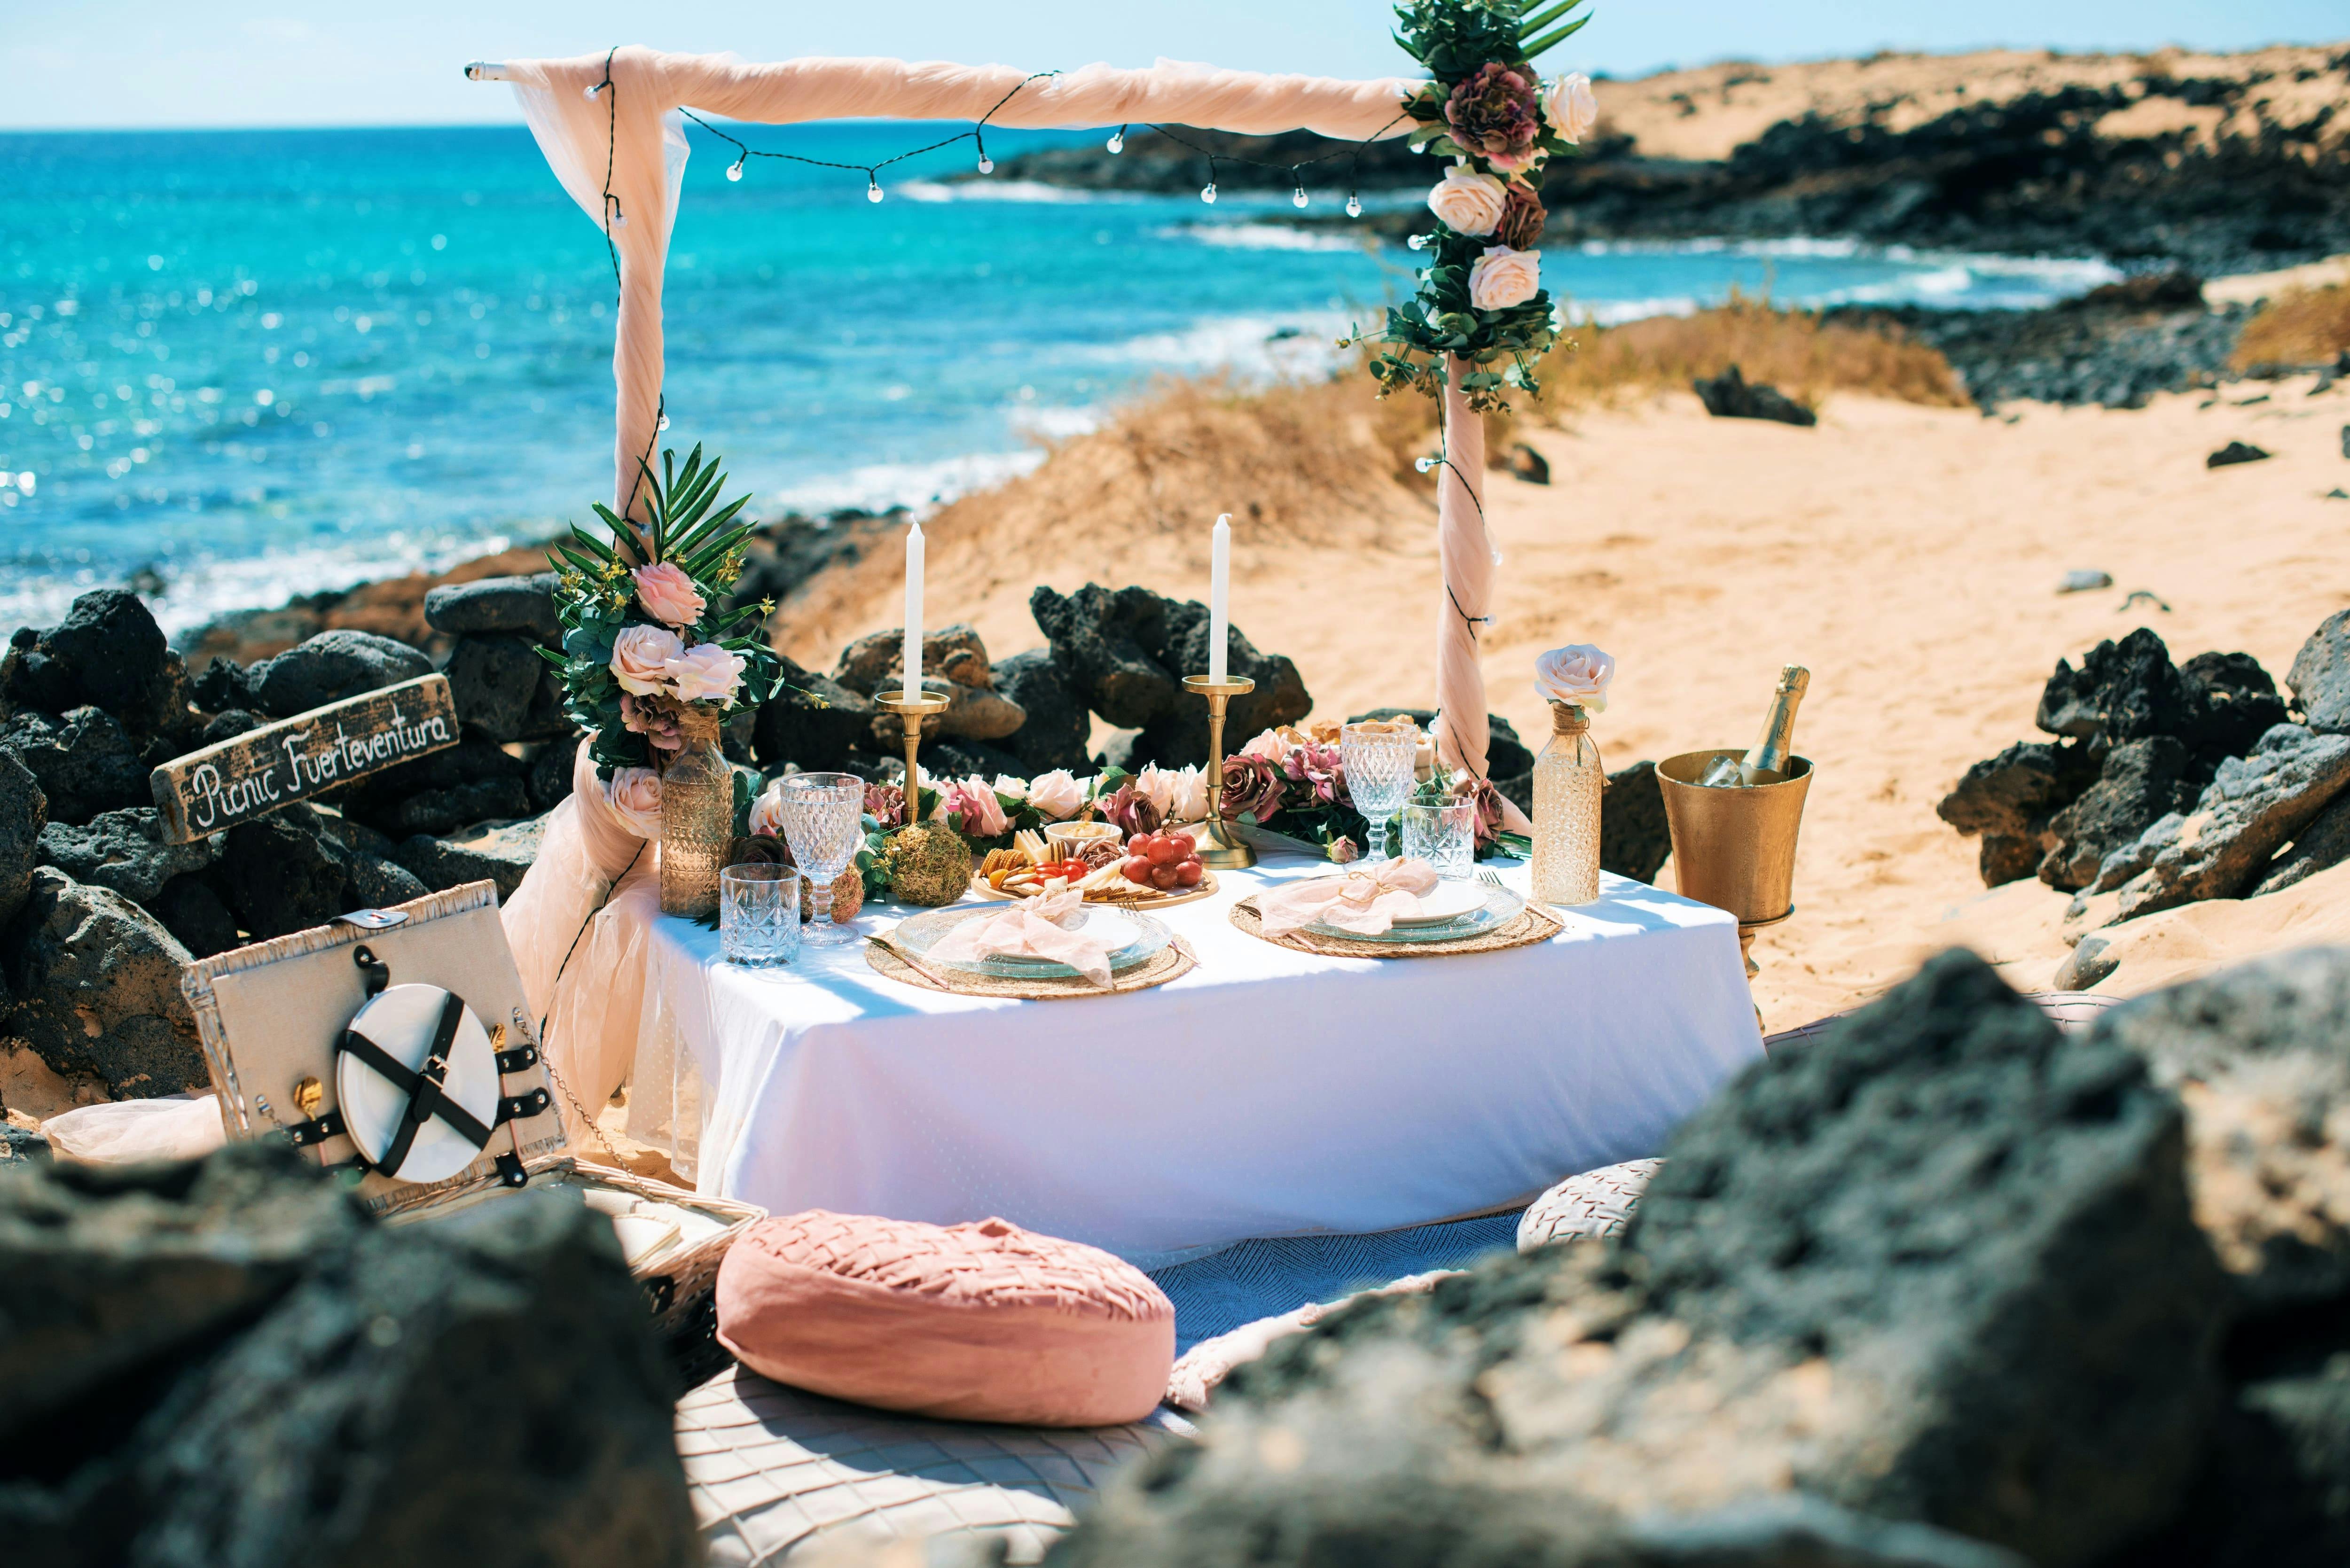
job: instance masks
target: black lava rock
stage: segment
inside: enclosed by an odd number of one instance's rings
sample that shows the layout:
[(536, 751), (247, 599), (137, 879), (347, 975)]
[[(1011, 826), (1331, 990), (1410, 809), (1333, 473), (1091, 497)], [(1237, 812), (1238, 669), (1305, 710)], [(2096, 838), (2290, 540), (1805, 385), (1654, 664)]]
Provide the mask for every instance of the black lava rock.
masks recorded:
[(2036, 716), (2037, 726), (2052, 734), (2116, 743), (2154, 734), (2178, 735), (2189, 727), (2189, 709), (2183, 683), (2158, 634), (2141, 626), (2118, 641), (2102, 641), (2085, 655), (2079, 671), (2061, 659), (2043, 691)]
[(2274, 727), (2246, 757), (2223, 760), (2189, 815), (2159, 819), (2130, 847), (2111, 857), (2111, 868), (2101, 871), (2095, 889), (2122, 888), (2116, 919), (2126, 919), (2204, 898), (2241, 897), (2251, 890), (2266, 874), (2278, 852), (2296, 839), (2350, 784), (2350, 736), (2317, 734), (2301, 726), (2286, 724)]
[(2350, 608), (2329, 617), (2298, 650), (2286, 681), (2303, 712), (2308, 727), (2320, 732), (2350, 733)]
[(211, 883), (201, 877), (182, 876), (167, 884), (156, 898), (147, 902), (147, 910), (196, 959), (204, 959), (237, 947), (242, 941), (234, 916)]
[(424, 618), (432, 629), (457, 636), (512, 633), (537, 641), (550, 641), (561, 633), (554, 601), (555, 574), (549, 572), (525, 576), (490, 577), (466, 583), (438, 586), (427, 591), (423, 604)]
[(2290, 848), (2268, 864), (2252, 891), (2255, 896), (2281, 891), (2350, 858), (2350, 791), (2344, 792), (2293, 839)]
[(159, 1568), (319, 1560), (420, 1568), (457, 1560), (677, 1568), (700, 1560), (658, 1351), (608, 1222), (576, 1202), (532, 1189), (423, 1224), (371, 1224), (296, 1150), (265, 1141), (229, 1149), (196, 1164), (95, 1171), (57, 1165), (0, 1186), (0, 1315), (37, 1331), (0, 1341), (38, 1382), (11, 1377), (10, 1488), (0, 1489), (0, 1527), (26, 1562), (68, 1564), (133, 1562)]
[(135, 732), (147, 732), (161, 727), (175, 689), (172, 657), (163, 634), (144, 603), (134, 594), (117, 589), (99, 589), (78, 597), (65, 619), (43, 635), (38, 647), (69, 670), (80, 701), (111, 711)]
[(387, 909), (427, 894), (432, 888), (399, 861), (367, 854), (353, 854), (348, 857), (345, 902), (358, 908)]
[(1669, 827), (1654, 762), (1644, 761), (1608, 775), (1602, 793), (1600, 868), (1644, 883), (1652, 883), (1671, 852)]
[(1024, 723), (1002, 742), (1003, 748), (1018, 758), (1028, 776), (1055, 769), (1083, 770), (1087, 767), (1090, 718), (1085, 699), (1048, 648), (1025, 650), (993, 664), (994, 689), (1026, 712)]
[(2168, 298), (2136, 303), (2095, 292), (2043, 310), (1946, 310), (1924, 306), (1839, 306), (1824, 313), (1823, 320), (1921, 343), (1944, 354), (1978, 405), (1988, 411), (2013, 400), (2139, 409), (2156, 393), (2210, 385), (2232, 374), (2230, 362), (2250, 310), (2241, 305), (2215, 309), (2179, 301), (2179, 286), (2158, 278)]
[(231, 828), (224, 836), (224, 848), (212, 879), (240, 926), (258, 940), (328, 923), (345, 910), (349, 857), (313, 808), (297, 805)]
[(111, 714), (88, 705), (58, 716), (24, 708), (0, 724), (0, 752), (11, 754), (36, 777), (47, 798), (50, 821), (81, 825), (106, 811), (152, 804), (149, 767), (125, 728)]
[(2269, 673), (2248, 653), (2205, 652), (2193, 657), (2180, 666), (2182, 692), (2188, 701), (2189, 719), (2180, 737), (2199, 764), (2215, 765), (2220, 758), (2247, 754), (2268, 730), (2289, 720), (2288, 707)]
[(0, 948), (0, 968), (17, 1002), (4, 1032), (22, 1037), (51, 1070), (69, 1079), (96, 1080), (114, 1098), (148, 1097), (204, 1088), (210, 1081), (189, 1005), (179, 987), (180, 973), (191, 956), (162, 925), (138, 905), (109, 889), (78, 884), (51, 867), (34, 871), (29, 897)]
[(390, 639), (356, 630), (341, 629), (322, 632), (247, 670), (247, 680), (255, 705), (275, 718), (292, 717), (312, 709), (432, 673), (432, 660), (422, 651)]
[[(255, 692), (254, 674), (266, 664), (265, 659), (249, 669), (225, 658), (215, 658), (193, 677), (192, 696), (196, 706), (205, 713), (222, 714), (257, 707), (259, 700)], [(255, 715), (255, 723), (267, 722), (265, 716)]]
[(2049, 832), (2051, 819), (2098, 777), (2094, 751), (2085, 744), (2030, 742), (2013, 744), (1996, 757), (1973, 764), (1938, 806), (1938, 815), (1963, 834), (1983, 836), (1980, 869), (1987, 886), (1994, 887), (2032, 875), (2056, 843)]
[(1766, 384), (1750, 385), (1745, 381), (1739, 365), (1732, 364), (1719, 378), (1696, 378), (1692, 386), (1709, 413), (1715, 417), (1762, 420), (1810, 428), (1817, 423), (1814, 410), (1783, 395), (1775, 387)]
[(471, 740), (358, 781), (342, 799), (344, 814), (400, 841), (420, 833), (442, 836), (481, 821), (514, 819), (530, 815), (524, 763), (490, 742)]
[(1535, 449), (1523, 441), (1513, 444), (1508, 459), (1508, 468), (1513, 476), (1525, 483), (1547, 486), (1551, 482), (1551, 470), (1547, 460)]
[(573, 793), (577, 746), (566, 740), (546, 743), (531, 757), (525, 777), (526, 793), (532, 812), (544, 814)]
[(758, 710), (754, 735), (754, 753), (760, 765), (772, 770), (795, 763), (805, 772), (839, 771), (852, 751), (871, 746), (870, 732), (876, 710), (870, 698), (845, 687), (828, 676), (812, 673), (785, 659), (780, 661), (789, 690), (780, 691)]
[(444, 670), (459, 720), (467, 734), (499, 744), (521, 738), (546, 665), (532, 641), (517, 636), (491, 634), (461, 636), (453, 645)]
[(243, 708), (230, 708), (215, 714), (207, 721), (200, 733), (198, 743), (202, 746), (209, 746), (249, 732), (270, 722), (265, 716)]
[(2114, 746), (2096, 782), (2047, 822), (2048, 832), (2057, 841), (2036, 867), (2041, 879), (2051, 887), (2072, 892), (2093, 884), (2106, 856), (2135, 842), (2147, 828), (2167, 814), (2191, 809), (2201, 790), (2190, 774), (2193, 763), (2186, 746), (2174, 737), (2155, 734)]
[(2210, 453), (2206, 460), (2207, 469), (2214, 469), (2266, 460), (2272, 456), (2270, 452), (2254, 445), (2239, 441), (2231, 441), (2225, 447)]
[(160, 811), (151, 805), (102, 813), (86, 825), (51, 824), (40, 834), (40, 859), (81, 882), (109, 888), (142, 904), (150, 904), (173, 877), (202, 870), (212, 864), (215, 855), (208, 837), (176, 845), (166, 842)]
[(47, 822), (47, 798), (36, 776), (9, 753), (0, 750), (0, 931), (5, 931), (29, 895), (33, 871), (39, 859), (38, 840)]

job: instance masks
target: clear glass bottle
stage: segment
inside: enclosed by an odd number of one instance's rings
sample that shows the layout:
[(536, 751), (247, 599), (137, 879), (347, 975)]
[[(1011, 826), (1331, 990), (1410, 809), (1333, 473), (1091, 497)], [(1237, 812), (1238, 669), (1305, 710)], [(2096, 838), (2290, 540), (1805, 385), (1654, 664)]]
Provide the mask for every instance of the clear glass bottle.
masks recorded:
[(1553, 702), (1554, 733), (1534, 763), (1531, 878), (1535, 900), (1552, 905), (1576, 905), (1593, 902), (1599, 897), (1599, 853), (1601, 799), (1605, 775), (1599, 751), (1590, 737), (1588, 717), (1579, 705)]
[(687, 705), (681, 718), (682, 746), (662, 771), (663, 827), (659, 863), (661, 911), (665, 915), (704, 917), (717, 907), (720, 876), (732, 837), (733, 797), (733, 775), (719, 745), (719, 713), (702, 705)]

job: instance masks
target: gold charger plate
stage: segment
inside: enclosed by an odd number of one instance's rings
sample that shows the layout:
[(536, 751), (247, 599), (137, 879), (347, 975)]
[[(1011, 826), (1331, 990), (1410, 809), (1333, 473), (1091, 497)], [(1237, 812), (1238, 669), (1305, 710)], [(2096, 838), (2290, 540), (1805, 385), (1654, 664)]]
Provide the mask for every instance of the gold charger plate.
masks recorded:
[[(1215, 871), (1204, 869), (1201, 884), (1177, 894), (1157, 894), (1148, 898), (1124, 899), (1087, 899), (1088, 906), (1128, 909), (1142, 912), (1151, 912), (1211, 897), (1220, 889)], [(983, 877), (973, 875), (971, 890), (980, 898), (992, 901), (1016, 901), (1023, 896), (1004, 892), (990, 887)]]

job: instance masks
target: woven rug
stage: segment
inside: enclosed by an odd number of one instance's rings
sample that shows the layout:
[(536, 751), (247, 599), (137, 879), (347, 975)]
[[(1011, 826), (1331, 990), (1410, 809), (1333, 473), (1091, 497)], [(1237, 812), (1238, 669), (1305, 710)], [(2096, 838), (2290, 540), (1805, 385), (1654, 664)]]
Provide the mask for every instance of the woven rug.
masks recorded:
[(1427, 1271), (1464, 1267), (1492, 1251), (1514, 1251), (1520, 1210), (1379, 1233), (1251, 1240), (1209, 1255), (1149, 1272), (1176, 1306), (1178, 1355), (1200, 1342), (1251, 1323)]

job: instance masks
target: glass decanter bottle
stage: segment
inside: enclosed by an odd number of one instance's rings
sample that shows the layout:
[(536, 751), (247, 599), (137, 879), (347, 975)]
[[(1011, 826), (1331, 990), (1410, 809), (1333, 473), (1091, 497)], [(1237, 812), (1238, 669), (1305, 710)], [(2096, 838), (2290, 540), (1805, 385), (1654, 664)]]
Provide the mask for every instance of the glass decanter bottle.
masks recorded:
[(1579, 705), (1553, 701), (1554, 733), (1534, 763), (1531, 879), (1535, 900), (1552, 905), (1577, 905), (1595, 901), (1599, 896), (1599, 853), (1601, 799), (1605, 775), (1599, 752), (1589, 735), (1589, 718)]
[(720, 876), (731, 840), (733, 802), (733, 776), (719, 744), (720, 714), (702, 704), (687, 704), (679, 724), (683, 745), (662, 771), (662, 835), (659, 862), (661, 913), (700, 918), (716, 908)]

